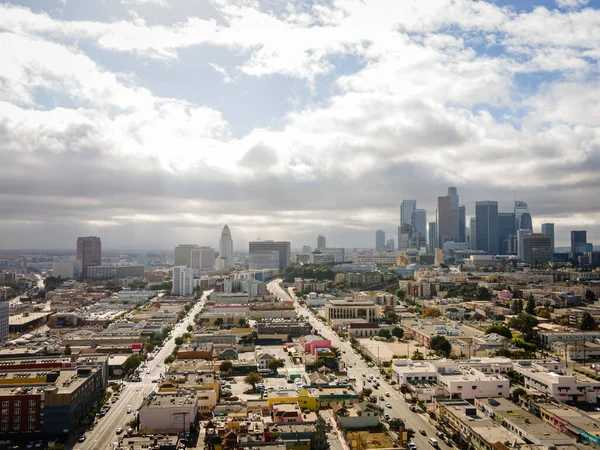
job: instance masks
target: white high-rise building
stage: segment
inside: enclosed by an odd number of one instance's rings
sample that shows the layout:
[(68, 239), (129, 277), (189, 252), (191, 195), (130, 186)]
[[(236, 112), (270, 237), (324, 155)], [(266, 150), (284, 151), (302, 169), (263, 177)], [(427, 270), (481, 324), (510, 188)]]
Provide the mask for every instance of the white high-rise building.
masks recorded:
[(54, 259), (52, 266), (52, 273), (54, 277), (59, 277), (65, 279), (71, 279), (75, 278), (75, 271), (76, 267), (75, 260), (65, 259), (67, 260)]
[(184, 266), (173, 266), (172, 286), (172, 294), (176, 296), (189, 296), (193, 295), (193, 270)]
[(219, 269), (224, 270), (228, 269), (233, 266), (233, 243), (229, 227), (226, 224), (223, 228), (219, 242), (219, 256), (216, 262), (216, 267)]

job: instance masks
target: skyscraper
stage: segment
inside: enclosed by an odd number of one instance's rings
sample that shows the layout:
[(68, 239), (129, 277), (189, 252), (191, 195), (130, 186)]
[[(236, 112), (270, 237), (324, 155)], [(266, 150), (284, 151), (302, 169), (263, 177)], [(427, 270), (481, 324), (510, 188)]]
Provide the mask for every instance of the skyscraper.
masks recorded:
[(476, 203), (476, 242), (477, 250), (482, 250), (487, 251), (489, 255), (494, 255), (498, 254), (498, 201), (480, 201)]
[(326, 242), (326, 237), (323, 235), (319, 235), (317, 239), (317, 245), (316, 249), (319, 250), (325, 249), (327, 247)]
[(459, 198), (456, 187), (449, 187), (447, 195), (443, 197), (438, 197), (438, 225), (437, 229), (438, 233), (438, 248), (443, 248), (444, 242), (452, 241), (453, 242), (459, 242)]
[(411, 247), (417, 248), (417, 249), (427, 245), (427, 214), (426, 210), (422, 209), (415, 209), (412, 214), (411, 220), (412, 232), (412, 242)]
[(386, 250), (391, 253), (393, 253), (395, 250), (395, 242), (393, 238), (392, 239), (388, 239), (386, 243)]
[(550, 236), (551, 240), (551, 243), (552, 253), (554, 253), (555, 242), (554, 233), (554, 223), (543, 223), (541, 227), (541, 233)]
[(549, 235), (541, 233), (533, 233), (523, 236), (522, 245), (522, 261), (530, 263), (540, 263), (552, 261), (553, 253), (552, 255), (551, 240)]
[(174, 248), (174, 266), (185, 266), (194, 270), (199, 269), (200, 265), (200, 248), (198, 245), (190, 244), (181, 244)]
[(521, 229), (517, 230), (517, 251), (518, 259), (522, 261), (524, 257), (524, 242), (525, 236), (532, 234), (531, 230), (530, 230)]
[(532, 220), (531, 216), (529, 212), (525, 212), (520, 216), (519, 225), (519, 229), (524, 229), (533, 230), (532, 221)]
[(101, 238), (94, 236), (89, 236), (87, 237), (77, 237), (77, 243), (76, 258), (79, 262), (81, 266), (81, 272), (84, 278), (87, 277), (87, 268), (90, 266), (97, 266), (101, 265)]
[(172, 294), (176, 296), (189, 296), (193, 295), (193, 273), (192, 269), (185, 266), (174, 266), (172, 274)]
[(225, 225), (222, 230), (221, 236), (219, 242), (219, 257), (217, 258), (216, 265), (217, 269), (226, 270), (233, 266), (233, 243), (231, 233), (228, 225)]
[(587, 233), (584, 229), (579, 231), (570, 231), (571, 249), (571, 257), (574, 258), (577, 254), (581, 252), (581, 246), (587, 242)]
[(429, 222), (428, 232), (429, 236), (428, 245), (428, 252), (433, 254), (434, 252), (435, 254), (436, 243), (438, 242), (437, 237), (437, 223), (435, 222)]
[(380, 229), (376, 231), (376, 245), (375, 247), (377, 252), (381, 252), (385, 251), (386, 247), (385, 235), (385, 231)]
[(471, 216), (470, 221), (470, 235), (469, 248), (473, 250), (475, 250), (477, 246), (476, 241), (476, 218)]
[(515, 214), (511, 212), (512, 213), (498, 213), (498, 232), (499, 240), (498, 247), (501, 254), (505, 254), (509, 253), (509, 248), (511, 247), (509, 244), (509, 236), (515, 236), (516, 232), (515, 225), (516, 227)]
[(528, 212), (528, 204), (523, 201), (515, 201), (514, 204), (515, 224), (515, 228), (516, 230), (520, 229), (524, 229), (524, 228), (520, 226), (520, 219), (522, 214)]
[(413, 211), (416, 209), (416, 200), (403, 200), (401, 204), (400, 211), (400, 225), (406, 224), (410, 225), (411, 223)]
[(283, 270), (286, 267), (290, 264), (290, 259), (291, 249), (290, 242), (286, 241), (278, 241), (266, 240), (264, 241), (253, 241), (249, 242), (249, 252), (250, 254), (258, 252), (275, 251), (279, 252), (279, 269)]
[(466, 208), (464, 205), (460, 205), (462, 206), (459, 206), (459, 217), (458, 230), (459, 242), (467, 243), (466, 236)]

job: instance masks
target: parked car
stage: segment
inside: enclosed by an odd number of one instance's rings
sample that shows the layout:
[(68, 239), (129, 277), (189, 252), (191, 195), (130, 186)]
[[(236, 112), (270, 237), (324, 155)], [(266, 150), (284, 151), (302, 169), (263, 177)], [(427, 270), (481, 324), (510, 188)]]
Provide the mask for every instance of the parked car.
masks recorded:
[(123, 432), (123, 428), (121, 427), (120, 427), (116, 429), (116, 434), (119, 435)]
[(390, 403), (386, 403), (385, 406), (390, 409), (392, 408), (392, 405)]
[(81, 443), (85, 442), (86, 438), (86, 436), (85, 435), (81, 435), (78, 439), (78, 442)]
[(419, 430), (420, 434), (424, 436), (428, 435), (427, 434), (425, 430), (424, 429), (420, 429), (422, 430)]

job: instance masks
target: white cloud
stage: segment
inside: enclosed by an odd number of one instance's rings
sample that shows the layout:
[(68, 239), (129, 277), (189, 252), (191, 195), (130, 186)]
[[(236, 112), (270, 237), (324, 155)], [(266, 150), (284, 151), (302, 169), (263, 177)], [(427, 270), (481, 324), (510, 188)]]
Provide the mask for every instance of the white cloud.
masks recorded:
[(581, 7), (588, 4), (590, 0), (555, 0), (558, 7), (565, 8), (576, 8)]
[(209, 66), (214, 70), (223, 76), (223, 82), (227, 84), (232, 83), (233, 79), (226, 70), (226, 69), (221, 66), (218, 65), (213, 63), (209, 63)]

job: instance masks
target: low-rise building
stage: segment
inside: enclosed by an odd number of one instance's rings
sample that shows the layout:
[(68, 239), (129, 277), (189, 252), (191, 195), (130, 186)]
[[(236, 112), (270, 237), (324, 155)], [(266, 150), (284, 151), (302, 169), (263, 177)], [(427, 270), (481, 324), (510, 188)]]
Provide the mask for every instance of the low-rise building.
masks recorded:
[(357, 404), (340, 406), (336, 404), (333, 408), (335, 419), (344, 429), (364, 429), (376, 427), (379, 425), (379, 410), (375, 405), (366, 402), (362, 402)]
[(378, 323), (350, 323), (348, 326), (348, 334), (356, 338), (370, 338), (378, 334), (380, 328)]
[(140, 430), (150, 430), (154, 433), (178, 433), (183, 430), (189, 430), (190, 426), (195, 420), (198, 409), (198, 402), (197, 397), (193, 392), (185, 390), (180, 390), (174, 393), (160, 393), (152, 392), (144, 401), (139, 410), (139, 414)]
[(367, 322), (376, 322), (380, 316), (379, 306), (371, 301), (358, 301), (350, 299), (346, 299), (342, 300), (331, 300), (326, 303), (325, 308), (325, 317), (328, 322), (334, 320), (342, 320), (351, 323), (357, 319), (363, 319)]

